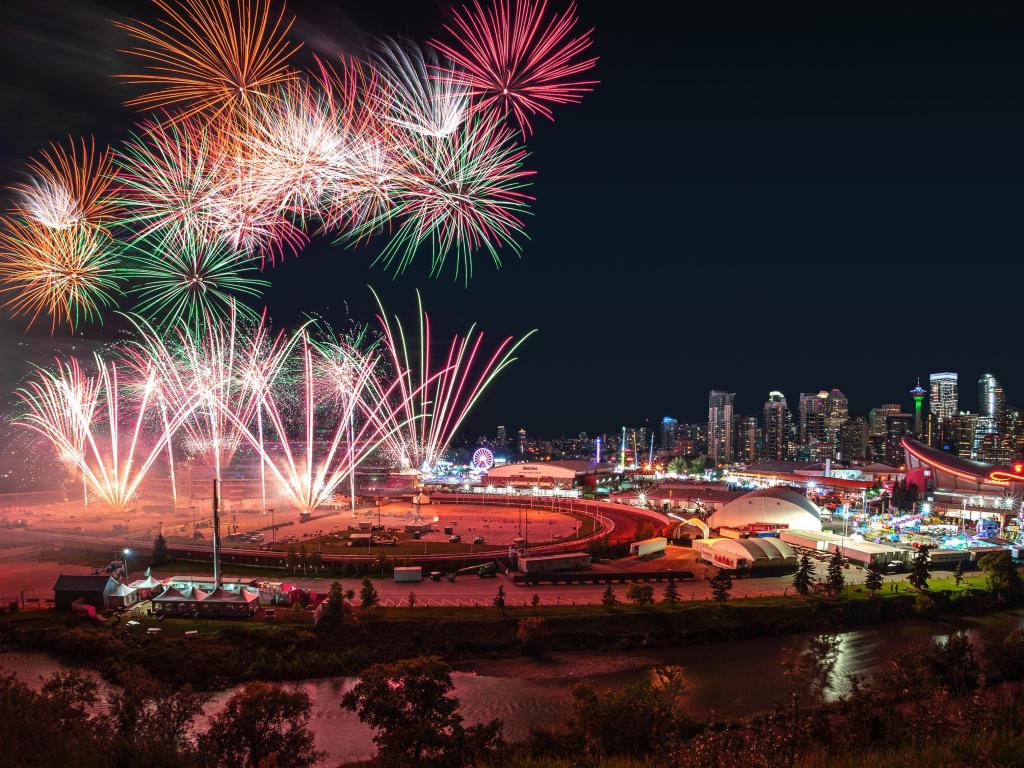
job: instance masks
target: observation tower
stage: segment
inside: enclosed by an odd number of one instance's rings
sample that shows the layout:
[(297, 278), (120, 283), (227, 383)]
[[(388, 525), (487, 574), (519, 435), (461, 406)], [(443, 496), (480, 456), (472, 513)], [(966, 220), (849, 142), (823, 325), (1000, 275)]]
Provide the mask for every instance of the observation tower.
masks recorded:
[(919, 437), (922, 433), (922, 419), (921, 415), (923, 398), (927, 395), (927, 391), (921, 387), (919, 377), (916, 386), (910, 392), (914, 401), (914, 435)]

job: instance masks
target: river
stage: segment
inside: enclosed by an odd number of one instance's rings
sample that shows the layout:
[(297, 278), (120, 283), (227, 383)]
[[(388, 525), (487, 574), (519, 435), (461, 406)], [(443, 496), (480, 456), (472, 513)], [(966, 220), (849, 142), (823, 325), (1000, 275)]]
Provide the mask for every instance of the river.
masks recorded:
[[(559, 654), (544, 662), (522, 659), (472, 661), (456, 665), (452, 678), (466, 723), (472, 724), (500, 717), (504, 722), (506, 739), (512, 741), (526, 737), (532, 725), (554, 726), (566, 720), (573, 686), (582, 681), (604, 690), (650, 678), (656, 666), (668, 664), (679, 667), (687, 685), (684, 706), (693, 717), (737, 718), (768, 709), (787, 690), (781, 662), (810, 641), (810, 633), (735, 641), (678, 648), (630, 652)], [(849, 675), (871, 678), (896, 654), (909, 646), (964, 630), (979, 648), (988, 637), (1002, 636), (1024, 625), (1024, 610), (940, 622), (903, 621), (840, 633), (839, 657), (832, 678), (831, 697), (847, 693)], [(312, 726), (316, 734), (317, 748), (329, 753), (325, 765), (367, 759), (373, 755), (372, 732), (353, 714), (340, 708), (340, 698), (357, 680), (341, 677), (286, 683), (289, 688), (306, 690), (313, 702)], [(11, 672), (31, 686), (64, 666), (43, 653), (8, 652), (0, 654), (0, 672)], [(206, 707), (199, 728), (205, 727), (205, 718), (219, 711), (236, 688), (218, 692)], [(101, 697), (111, 686), (99, 679)]]

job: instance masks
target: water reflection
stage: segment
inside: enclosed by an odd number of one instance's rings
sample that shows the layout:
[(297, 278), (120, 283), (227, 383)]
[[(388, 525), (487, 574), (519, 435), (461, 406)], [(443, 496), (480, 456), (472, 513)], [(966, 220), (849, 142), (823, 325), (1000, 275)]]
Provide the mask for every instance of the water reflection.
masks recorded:
[[(793, 635), (782, 637), (758, 638), (682, 648), (621, 653), (553, 654), (550, 660), (515, 659), (471, 662), (459, 666), (452, 679), (467, 725), (499, 718), (504, 722), (506, 738), (512, 741), (526, 737), (533, 726), (557, 727), (570, 713), (572, 687), (583, 681), (602, 691), (644, 680), (654, 681), (656, 666), (676, 665), (686, 685), (684, 705), (690, 715), (699, 718), (736, 718), (764, 711), (785, 696), (788, 686), (783, 662), (808, 649), (812, 635)], [(884, 669), (897, 652), (963, 630), (978, 648), (990, 637), (1003, 636), (1024, 624), (1024, 612), (1016, 611), (946, 623), (926, 622), (901, 622), (840, 633), (836, 664), (831, 673), (827, 695), (832, 699), (850, 692), (850, 676), (870, 679)], [(328, 765), (371, 758), (374, 750), (371, 730), (339, 705), (343, 694), (355, 684), (356, 678), (330, 678), (285, 684), (290, 688), (305, 690), (313, 701), (312, 723), (318, 749), (328, 752)], [(43, 653), (0, 653), (0, 672), (12, 672), (21, 680), (33, 686), (63, 666)], [(206, 719), (220, 710), (236, 689), (216, 692), (197, 725), (203, 729)], [(111, 688), (97, 676), (102, 698)]]

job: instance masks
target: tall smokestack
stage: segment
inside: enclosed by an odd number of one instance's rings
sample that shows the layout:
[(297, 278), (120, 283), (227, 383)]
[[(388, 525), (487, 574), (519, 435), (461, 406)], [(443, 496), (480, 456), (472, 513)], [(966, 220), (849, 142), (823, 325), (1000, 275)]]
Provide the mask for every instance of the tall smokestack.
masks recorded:
[(213, 499), (212, 503), (213, 523), (213, 567), (214, 589), (221, 588), (220, 553), (220, 481), (217, 479), (213, 479)]

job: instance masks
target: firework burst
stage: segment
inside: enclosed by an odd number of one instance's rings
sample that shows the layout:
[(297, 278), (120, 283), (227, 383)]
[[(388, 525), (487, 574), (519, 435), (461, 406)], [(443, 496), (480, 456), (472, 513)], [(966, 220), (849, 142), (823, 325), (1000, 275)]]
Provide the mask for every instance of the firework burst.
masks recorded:
[(115, 243), (103, 231), (86, 226), (52, 229), (25, 218), (5, 217), (0, 219), (0, 291), (9, 296), (3, 306), (9, 308), (15, 317), (28, 317), (28, 327), (32, 326), (42, 313), (50, 316), (52, 332), (59, 324), (66, 323), (73, 329), (82, 322), (101, 320), (101, 310), (115, 305), (115, 296), (120, 293), (119, 279), (112, 270), (118, 263)]
[(98, 153), (93, 139), (88, 145), (83, 137), (80, 150), (72, 140), (67, 149), (58, 144), (52, 144), (50, 148), (28, 162), (28, 180), (13, 187), (15, 194), (14, 213), (49, 229), (64, 230), (85, 226), (106, 229), (115, 215), (115, 202), (110, 192), (112, 177), (111, 153), (108, 148)]
[(450, 136), (465, 121), (469, 107), (468, 89), (452, 78), (437, 75), (441, 68), (437, 55), (431, 50), (425, 51), (415, 42), (384, 39), (372, 55), (383, 84), (376, 94), (380, 101), (379, 108), (385, 119), (405, 130), (431, 137)]
[(455, 41), (451, 44), (431, 39), (431, 44), (455, 63), (443, 73), (447, 78), (468, 88), (479, 109), (496, 109), (502, 114), (512, 114), (524, 135), (531, 132), (530, 118), (539, 114), (552, 119), (551, 105), (579, 103), (598, 81), (575, 79), (595, 65), (597, 58), (581, 58), (581, 54), (591, 46), (590, 29), (577, 37), (570, 36), (577, 22), (575, 5), (571, 5), (561, 14), (547, 15), (547, 0), (496, 0), (490, 9), (484, 9), (477, 0), (471, 6), (455, 12), (453, 24), (445, 27)]
[(521, 168), (527, 151), (514, 143), (512, 130), (492, 118), (479, 115), (469, 120), (452, 136), (442, 138), (419, 135), (404, 148), (404, 171), (396, 181), (393, 215), (400, 223), (377, 259), (388, 266), (394, 265), (397, 272), (403, 272), (424, 243), (429, 243), (432, 255), (431, 275), (439, 275), (449, 255), (454, 253), (456, 260), (456, 278), (461, 273), (467, 284), (472, 275), (472, 256), (475, 251), (485, 249), (500, 267), (499, 249), (505, 245), (518, 254), (520, 248), (517, 238), (525, 236), (522, 219), (532, 198), (522, 191), (533, 172)]
[(297, 76), (287, 65), (287, 60), (300, 46), (288, 42), (286, 37), (294, 19), (286, 20), (283, 5), (275, 17), (270, 0), (152, 0), (164, 15), (155, 24), (134, 20), (116, 24), (139, 43), (126, 51), (146, 62), (145, 72), (117, 76), (129, 83), (144, 86), (152, 90), (127, 101), (127, 105), (144, 109), (176, 107), (182, 109), (178, 116), (183, 119), (202, 112), (214, 115), (248, 108), (266, 98), (268, 89)]
[(254, 318), (256, 314), (244, 304), (234, 304), (237, 296), (259, 297), (270, 282), (259, 278), (258, 262), (247, 255), (233, 250), (223, 242), (202, 240), (195, 238), (183, 238), (176, 243), (166, 241), (155, 244), (148, 241), (135, 242), (129, 249), (123, 274), (133, 280), (129, 291), (138, 297), (136, 311), (145, 316), (156, 326), (164, 328), (183, 323), (193, 329), (202, 328), (216, 318), (227, 318), (234, 310)]

